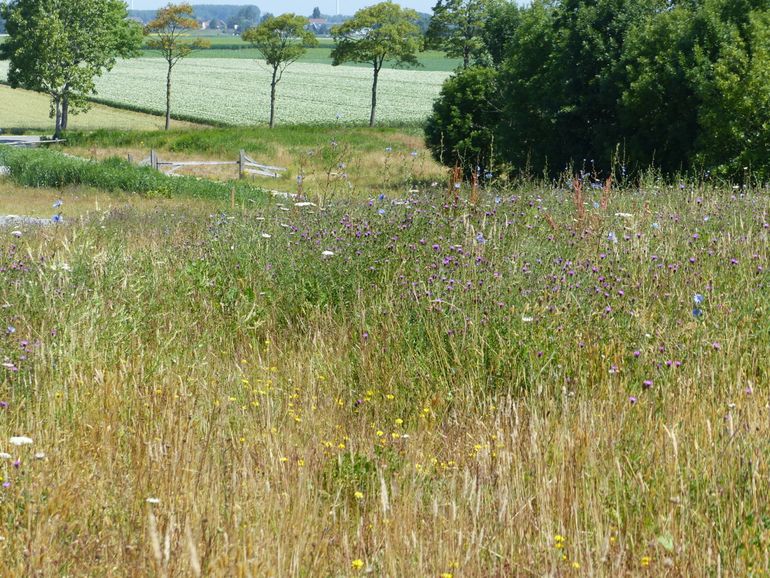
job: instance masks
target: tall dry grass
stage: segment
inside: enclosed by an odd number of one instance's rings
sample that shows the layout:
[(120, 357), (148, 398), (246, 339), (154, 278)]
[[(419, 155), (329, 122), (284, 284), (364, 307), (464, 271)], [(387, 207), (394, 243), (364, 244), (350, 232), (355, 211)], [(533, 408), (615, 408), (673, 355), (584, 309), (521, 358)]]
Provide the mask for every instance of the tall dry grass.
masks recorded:
[[(590, 228), (575, 229), (572, 191), (526, 187), (512, 191), (486, 191), (476, 210), (433, 197), (332, 203), (326, 210), (292, 206), (223, 212), (221, 206), (147, 202), (92, 212), (81, 222), (25, 231), (19, 239), (3, 231), (0, 296), (5, 334), (0, 340), (1, 376), (0, 450), (12, 455), (1, 462), (0, 565), (3, 575), (240, 576), (762, 576), (770, 569), (768, 491), (767, 195), (759, 191), (653, 189), (614, 191), (605, 207), (593, 208), (591, 191), (581, 190)], [(30, 436), (33, 445), (9, 445), (15, 435)]]

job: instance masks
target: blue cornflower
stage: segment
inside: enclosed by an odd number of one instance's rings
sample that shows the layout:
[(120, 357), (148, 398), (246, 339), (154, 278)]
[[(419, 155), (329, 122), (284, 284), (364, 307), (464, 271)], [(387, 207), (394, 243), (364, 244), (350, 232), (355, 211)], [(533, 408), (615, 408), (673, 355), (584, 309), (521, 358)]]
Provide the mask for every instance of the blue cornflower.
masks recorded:
[(701, 317), (702, 315), (702, 311), (701, 309), (696, 307), (692, 311), (693, 316), (697, 318)]
[(63, 219), (62, 218), (61, 213), (60, 213), (53, 215), (51, 218), (52, 223), (61, 223)]
[(696, 293), (694, 296), (694, 302), (696, 305), (700, 305), (704, 302), (705, 298), (702, 294)]
[(59, 199), (55, 201), (52, 206), (54, 208), (58, 208), (62, 206), (63, 205), (63, 201), (60, 199)]

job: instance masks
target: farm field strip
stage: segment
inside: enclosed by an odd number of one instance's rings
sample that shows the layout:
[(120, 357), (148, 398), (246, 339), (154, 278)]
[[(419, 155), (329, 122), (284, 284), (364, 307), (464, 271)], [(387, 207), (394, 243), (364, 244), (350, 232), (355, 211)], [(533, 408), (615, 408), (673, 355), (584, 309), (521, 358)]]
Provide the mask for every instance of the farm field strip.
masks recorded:
[[(236, 59), (191, 59), (180, 62), (174, 69), (172, 89), (172, 112), (232, 124), (257, 124), (266, 122), (269, 106), (269, 71), (263, 63)], [(323, 64), (296, 63), (286, 70), (277, 90), (277, 119), (279, 123), (328, 123), (337, 121), (361, 123), (368, 121), (372, 75), (371, 69), (358, 67), (334, 67)], [(427, 117), (448, 73), (439, 71), (401, 70), (381, 70), (379, 83), (377, 117), (381, 122), (417, 122)], [(119, 62), (115, 68), (97, 81), (98, 97), (107, 101), (162, 112), (165, 107), (165, 62), (156, 58), (139, 58)], [(6, 78), (7, 63), (0, 63), (0, 78)]]
[[(214, 44), (209, 48), (194, 52), (194, 58), (199, 59), (219, 58), (234, 59), (261, 59), (259, 52), (246, 43), (234, 43), (230, 44)], [(444, 54), (438, 51), (426, 51), (418, 54), (418, 60), (422, 66), (417, 71), (451, 71), (457, 68), (461, 63), (460, 59), (447, 58)], [(315, 63), (331, 65), (332, 61), (330, 54), (333, 45), (308, 48), (306, 53), (299, 58), (298, 63)], [(160, 58), (159, 52), (144, 48), (142, 52), (143, 57)], [(370, 68), (369, 63), (345, 63), (344, 67), (357, 67)], [(384, 63), (384, 69), (400, 69), (394, 63)]]

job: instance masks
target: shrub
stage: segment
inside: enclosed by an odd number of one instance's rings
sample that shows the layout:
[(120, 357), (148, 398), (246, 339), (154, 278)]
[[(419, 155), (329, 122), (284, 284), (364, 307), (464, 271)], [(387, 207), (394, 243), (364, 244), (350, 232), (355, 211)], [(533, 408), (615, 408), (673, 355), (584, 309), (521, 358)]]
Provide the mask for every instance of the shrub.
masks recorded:
[(438, 99), (434, 102), (433, 111), (426, 124), (425, 131), (426, 143), (435, 159), (448, 166), (460, 165), (466, 174), (470, 174), (476, 167), (486, 170), (490, 163), (493, 145), (496, 108), (495, 104), (497, 91), (496, 71), (490, 68), (476, 67), (462, 70), (445, 82)]

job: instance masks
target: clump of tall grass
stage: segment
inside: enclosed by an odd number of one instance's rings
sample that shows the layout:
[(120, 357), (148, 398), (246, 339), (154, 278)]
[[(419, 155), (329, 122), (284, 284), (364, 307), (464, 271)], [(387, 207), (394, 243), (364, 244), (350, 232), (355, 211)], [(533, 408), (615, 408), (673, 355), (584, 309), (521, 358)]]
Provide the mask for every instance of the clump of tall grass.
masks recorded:
[(245, 182), (232, 181), (227, 183), (182, 176), (170, 177), (148, 167), (138, 167), (123, 159), (111, 158), (99, 162), (73, 157), (53, 150), (0, 147), (0, 164), (8, 167), (11, 179), (18, 184), (33, 187), (58, 187), (83, 185), (110, 192), (117, 191), (164, 197), (183, 196), (226, 199), (234, 188), (239, 199), (265, 200), (267, 194), (260, 188)]

